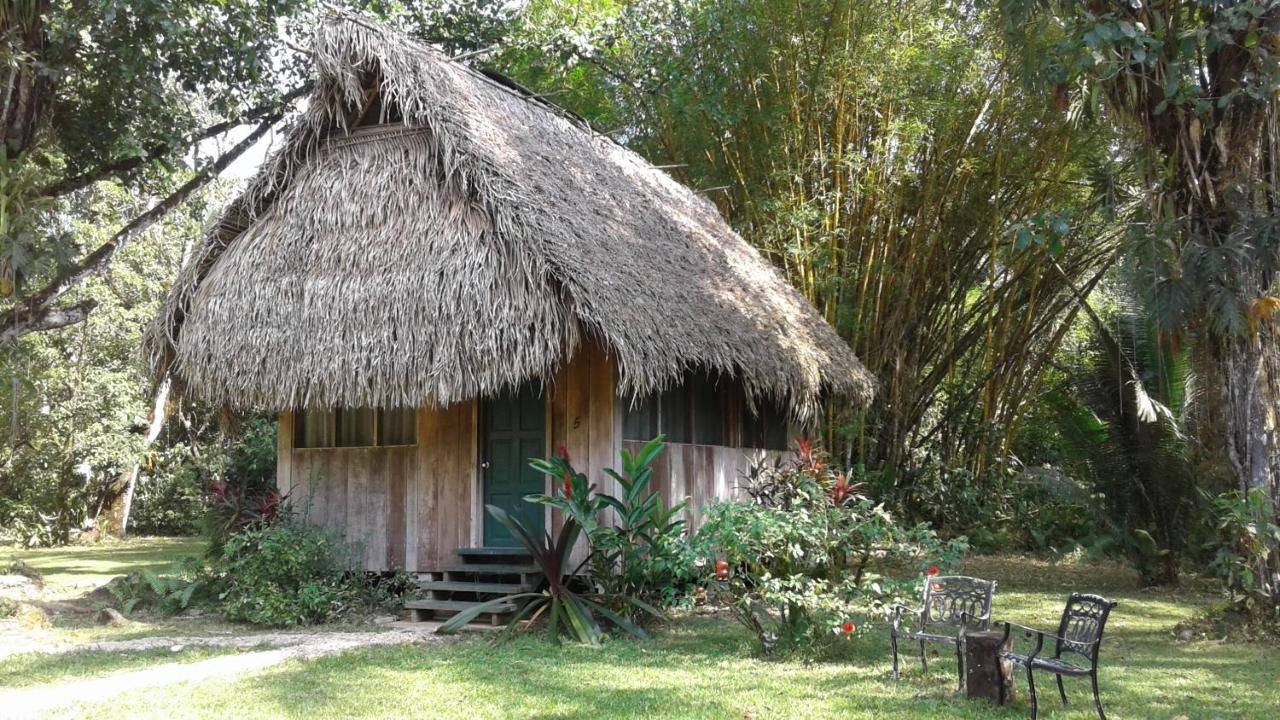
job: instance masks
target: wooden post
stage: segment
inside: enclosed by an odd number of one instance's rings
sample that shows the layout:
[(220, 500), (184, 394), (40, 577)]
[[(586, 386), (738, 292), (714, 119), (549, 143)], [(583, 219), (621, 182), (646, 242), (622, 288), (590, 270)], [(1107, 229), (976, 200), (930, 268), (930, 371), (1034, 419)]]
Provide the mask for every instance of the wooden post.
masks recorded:
[(969, 699), (978, 698), (985, 699), (993, 705), (1001, 704), (1001, 685), (1005, 686), (1003, 697), (1005, 705), (1013, 700), (1014, 690), (1012, 662), (999, 658), (999, 651), (1008, 647), (1000, 645), (1004, 632), (994, 631), (967, 632), (965, 639), (966, 694)]

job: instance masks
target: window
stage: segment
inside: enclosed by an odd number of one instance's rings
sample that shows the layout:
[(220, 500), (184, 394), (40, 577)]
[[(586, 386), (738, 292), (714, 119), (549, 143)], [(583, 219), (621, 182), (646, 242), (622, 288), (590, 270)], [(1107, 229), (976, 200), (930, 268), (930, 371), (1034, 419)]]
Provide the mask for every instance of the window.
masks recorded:
[(759, 398), (756, 403), (756, 410), (754, 414), (745, 402), (741, 414), (741, 445), (745, 447), (775, 450), (788, 450), (788, 436), (789, 420), (786, 412), (769, 399)]
[(334, 416), (333, 411), (308, 409), (295, 414), (295, 447), (304, 448), (334, 447)]
[(714, 376), (699, 373), (686, 375), (682, 383), (657, 395), (644, 398), (627, 405), (623, 421), (623, 438), (629, 440), (648, 440), (660, 433), (665, 434), (667, 442), (715, 445), (729, 445), (726, 429), (727, 405), (730, 395), (724, 392)]
[(401, 409), (342, 408), (335, 410), (311, 409), (300, 411), (295, 414), (295, 448), (371, 447), (416, 444), (416, 412), (413, 408)]
[(378, 445), (382, 446), (405, 445), (413, 445), (417, 444), (416, 427), (416, 408), (401, 408), (397, 409), (380, 409), (377, 422)]
[(650, 440), (658, 434), (659, 402), (657, 396), (650, 396), (643, 398), (635, 399), (625, 407), (623, 423), (623, 438), (630, 440)]
[(375, 445), (375, 410), (368, 408), (357, 408), (351, 409), (343, 408), (335, 411), (336, 415), (336, 447), (367, 447)]

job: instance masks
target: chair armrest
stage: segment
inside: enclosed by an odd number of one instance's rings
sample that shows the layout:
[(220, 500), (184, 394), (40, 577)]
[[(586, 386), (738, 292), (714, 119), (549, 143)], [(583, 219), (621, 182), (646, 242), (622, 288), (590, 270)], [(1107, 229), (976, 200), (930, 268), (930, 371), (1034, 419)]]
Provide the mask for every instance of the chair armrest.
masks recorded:
[(1004, 635), (1002, 641), (1002, 646), (1008, 643), (1013, 633), (1013, 628), (1018, 628), (1024, 638), (1029, 638), (1034, 637), (1036, 640), (1034, 648), (1031, 653), (1027, 656), (1028, 660), (1034, 660), (1041, 653), (1044, 643), (1045, 637), (1057, 637), (1052, 635), (1031, 627), (1005, 621)]

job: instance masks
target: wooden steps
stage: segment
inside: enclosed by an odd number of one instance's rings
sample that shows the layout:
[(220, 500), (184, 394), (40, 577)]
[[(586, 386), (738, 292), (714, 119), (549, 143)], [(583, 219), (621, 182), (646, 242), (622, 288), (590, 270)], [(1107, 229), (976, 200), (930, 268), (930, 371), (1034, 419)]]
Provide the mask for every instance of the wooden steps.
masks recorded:
[[(528, 554), (519, 549), (482, 547), (478, 548), (459, 548), (456, 552), (462, 562), (446, 565), (418, 574), (419, 597), (405, 602), (404, 606), (411, 619), (419, 621), (443, 619), (480, 604), (511, 595), (536, 591), (543, 579), (539, 568)], [(523, 604), (520, 600), (500, 604), (482, 616), (494, 625), (500, 625)]]
[[(445, 600), (428, 600), (415, 600), (406, 602), (405, 607), (414, 610), (435, 610), (456, 613), (474, 606), (475, 602)], [(513, 612), (517, 609), (514, 603), (498, 605), (495, 609), (495, 614), (507, 614)]]
[(534, 591), (534, 587), (529, 584), (517, 584), (482, 582), (460, 581), (435, 581), (425, 580), (418, 583), (420, 589), (426, 591), (440, 591), (463, 592), (486, 594), (508, 595)]

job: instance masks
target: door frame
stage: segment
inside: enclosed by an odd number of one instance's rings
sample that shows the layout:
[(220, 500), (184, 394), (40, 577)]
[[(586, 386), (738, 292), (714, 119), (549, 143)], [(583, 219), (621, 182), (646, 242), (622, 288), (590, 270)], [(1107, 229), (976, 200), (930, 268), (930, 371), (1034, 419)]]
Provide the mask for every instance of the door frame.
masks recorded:
[[(472, 547), (484, 547), (485, 523), (491, 521), (484, 507), (485, 487), (485, 439), (486, 425), (485, 408), (489, 398), (481, 396), (473, 400), (473, 453), (475, 470), (471, 490), (472, 523), (470, 536)], [(541, 384), (544, 410), (544, 425), (543, 429), (544, 441), (544, 457), (550, 457), (553, 451), (552, 402), (553, 383), (537, 379), (529, 381)], [(543, 520), (545, 529), (551, 532), (554, 538), (555, 532), (552, 523), (552, 507), (545, 506)], [(549, 494), (552, 490), (550, 478), (544, 479), (542, 492)]]

